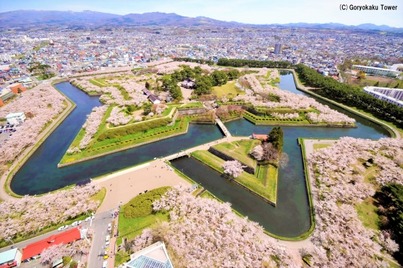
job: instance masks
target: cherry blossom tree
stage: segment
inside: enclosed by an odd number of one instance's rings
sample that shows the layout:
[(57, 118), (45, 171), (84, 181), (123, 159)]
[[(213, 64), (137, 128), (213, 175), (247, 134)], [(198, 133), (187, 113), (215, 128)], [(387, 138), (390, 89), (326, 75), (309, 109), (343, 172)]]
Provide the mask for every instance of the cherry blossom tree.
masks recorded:
[[(163, 240), (166, 244), (176, 267), (182, 267), (298, 267), (292, 261), (290, 256), (284, 248), (276, 245), (276, 240), (265, 235), (262, 227), (246, 218), (242, 218), (233, 213), (229, 204), (210, 199), (195, 197), (183, 188), (174, 188), (166, 193), (160, 200), (154, 202), (153, 206), (156, 211), (164, 210), (170, 212), (170, 222), (162, 223), (151, 229), (147, 229), (133, 241), (132, 246), (134, 252), (158, 240)], [(277, 264), (274, 259), (278, 260)]]
[(319, 150), (308, 157), (311, 174), (317, 174), (315, 180), (311, 182), (315, 210), (316, 228), (311, 239), (315, 247), (312, 253), (312, 261), (314, 266), (342, 267), (361, 267), (366, 266), (381, 267), (387, 265), (381, 250), (386, 249), (386, 254), (398, 250), (398, 246), (387, 233), (383, 232), (379, 235), (372, 230), (364, 227), (356, 212), (355, 205), (374, 195), (375, 191), (374, 186), (365, 180), (366, 166), (375, 165), (380, 169), (374, 176), (376, 185), (383, 185), (391, 182), (403, 184), (403, 169), (396, 162), (395, 158), (399, 156), (403, 150), (403, 140), (386, 138), (375, 141), (345, 137), (336, 142), (333, 146)]
[(223, 167), (225, 175), (226, 174), (233, 178), (237, 178), (242, 172), (243, 171), (243, 167), (241, 163), (240, 162), (236, 160), (231, 160), (233, 161), (228, 161), (224, 162)]
[(68, 254), (66, 248), (66, 246), (62, 244), (57, 244), (59, 245), (53, 245), (48, 248), (44, 249), (41, 254), (41, 257), (40, 262), (43, 264), (50, 264), (54, 261), (60, 259)]
[(37, 86), (20, 94), (19, 97), (14, 100), (0, 109), (0, 118), (4, 118), (8, 114), (14, 112), (24, 112), (28, 117), (18, 128), (16, 132), (5, 140), (0, 143), (0, 164), (6, 164), (12, 161), (26, 148), (38, 142), (38, 136), (44, 129), (45, 125), (49, 123), (66, 108), (66, 100), (49, 82), (45, 82)]
[(19, 199), (8, 200), (0, 203), (0, 240), (8, 240), (13, 239), (18, 235), (22, 236), (36, 233), (46, 227), (62, 223), (68, 219), (72, 219), (80, 215), (95, 211), (99, 204), (89, 198), (99, 191), (99, 188), (90, 184), (82, 187), (77, 186), (69, 190), (58, 191), (54, 193), (50, 193), (39, 197), (29, 196), (25, 196)]

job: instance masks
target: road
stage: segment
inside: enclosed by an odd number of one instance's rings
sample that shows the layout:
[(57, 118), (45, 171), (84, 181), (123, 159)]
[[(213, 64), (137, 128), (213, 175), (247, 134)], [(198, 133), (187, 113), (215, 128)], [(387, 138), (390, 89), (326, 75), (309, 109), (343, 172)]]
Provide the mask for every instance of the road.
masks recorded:
[[(110, 234), (107, 229), (108, 229), (108, 224), (113, 222), (113, 218), (112, 214), (116, 209), (111, 210), (96, 214), (94, 219), (92, 223), (92, 230), (93, 236), (92, 241), (92, 245), (88, 259), (88, 263), (87, 267), (99, 268), (103, 267), (103, 262), (105, 261), (103, 255), (106, 250), (109, 254), (111, 247), (114, 249), (114, 245), (106, 246), (106, 242), (105, 239), (108, 234)], [(108, 260), (109, 263), (113, 260)]]

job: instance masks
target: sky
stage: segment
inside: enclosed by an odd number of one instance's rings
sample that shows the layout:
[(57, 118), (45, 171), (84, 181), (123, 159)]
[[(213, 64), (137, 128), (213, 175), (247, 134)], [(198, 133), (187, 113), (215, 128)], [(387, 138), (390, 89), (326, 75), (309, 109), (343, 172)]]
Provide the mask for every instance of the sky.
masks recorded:
[[(385, 25), (403, 28), (403, 0), (397, 0), (0, 0), (0, 12), (19, 10), (45, 10), (78, 11), (89, 10), (123, 15), (131, 13), (160, 12), (173, 13), (190, 17), (203, 16), (226, 21), (233, 21), (256, 24), (277, 24), (304, 22), (311, 23), (342, 23), (348, 25), (356, 25), (366, 23), (372, 23), (378, 25)], [(343, 4), (350, 6), (374, 5), (378, 6), (379, 10), (340, 10)], [(397, 10), (381, 10), (381, 4), (389, 6), (397, 6)]]

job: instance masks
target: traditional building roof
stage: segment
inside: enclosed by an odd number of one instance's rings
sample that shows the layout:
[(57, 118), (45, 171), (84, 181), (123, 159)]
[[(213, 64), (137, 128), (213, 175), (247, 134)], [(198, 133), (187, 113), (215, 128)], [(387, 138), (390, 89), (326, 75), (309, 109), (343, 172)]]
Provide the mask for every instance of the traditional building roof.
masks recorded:
[(266, 134), (257, 134), (253, 133), (252, 135), (252, 139), (254, 139), (266, 141), (268, 139), (268, 135)]

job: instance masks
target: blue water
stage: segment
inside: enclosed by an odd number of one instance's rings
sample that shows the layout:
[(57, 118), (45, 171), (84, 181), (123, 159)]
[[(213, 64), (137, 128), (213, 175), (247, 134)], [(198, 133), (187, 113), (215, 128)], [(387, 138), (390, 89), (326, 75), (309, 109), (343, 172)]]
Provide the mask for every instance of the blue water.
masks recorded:
[[(190, 125), (187, 134), (149, 144), (59, 169), (57, 165), (84, 122), (93, 107), (101, 105), (97, 97), (90, 97), (68, 83), (60, 83), (55, 87), (78, 105), (74, 110), (38, 149), (15, 175), (11, 182), (11, 189), (16, 193), (22, 195), (41, 194), (73, 184), (87, 178), (99, 176), (148, 161), (154, 158), (172, 154), (181, 150), (221, 138), (222, 134), (216, 126), (210, 125)], [(277, 206), (273, 207), (241, 188), (224, 180), (218, 173), (203, 165), (191, 158), (183, 158), (172, 162), (181, 170), (225, 202), (231, 202), (235, 209), (261, 224), (265, 229), (274, 234), (291, 237), (297, 236), (308, 230), (310, 226), (310, 215), (300, 149), (297, 143), (297, 137), (324, 138), (338, 138), (344, 136), (377, 139), (387, 136), (387, 132), (376, 124), (343, 111), (357, 120), (357, 128), (288, 127), (283, 127), (284, 135), (284, 152), (288, 154), (290, 160), (287, 166), (279, 170), (278, 196)], [(256, 126), (245, 120), (241, 119), (225, 124), (234, 136), (248, 136), (252, 133), (268, 133), (273, 126)], [(280, 87), (286, 90), (301, 93), (296, 89), (292, 74), (283, 74), (281, 78)]]
[(145, 162), (151, 160), (155, 157), (159, 157), (169, 155), (184, 149), (190, 148), (223, 137), (220, 131), (216, 126), (210, 125), (197, 125), (191, 124), (187, 134), (130, 149), (62, 168), (57, 168), (57, 166), (70, 144), (74, 139), (92, 108), (101, 105), (99, 101), (98, 97), (91, 97), (76, 88), (69, 83), (65, 82), (56, 85), (55, 87), (77, 104), (76, 108), (50, 136), (30, 158), (16, 174), (11, 182), (11, 189), (16, 193), (20, 195), (31, 195), (44, 193), (64, 187), (71, 184), (74, 184), (84, 179), (98, 176), (109, 173)]

